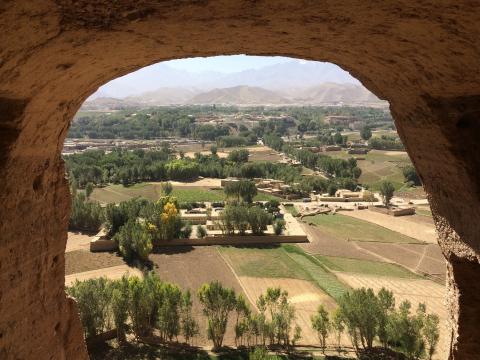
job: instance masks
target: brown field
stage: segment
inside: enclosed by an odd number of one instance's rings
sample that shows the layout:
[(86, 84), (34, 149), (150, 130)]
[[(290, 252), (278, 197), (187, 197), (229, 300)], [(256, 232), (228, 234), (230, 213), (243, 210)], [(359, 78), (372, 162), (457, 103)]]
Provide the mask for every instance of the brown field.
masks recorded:
[(139, 269), (130, 267), (124, 264), (125, 265), (120, 265), (93, 270), (82, 272), (77, 273), (65, 276), (65, 285), (68, 286), (73, 284), (76, 280), (83, 281), (94, 278), (105, 277), (112, 280), (116, 280), (120, 279), (125, 275), (143, 277), (142, 273)]
[(65, 253), (65, 274), (68, 275), (106, 268), (114, 266), (125, 265), (125, 261), (114, 253), (103, 252), (93, 253), (88, 250), (75, 250)]
[(425, 303), (427, 306), (427, 312), (437, 314), (440, 318), (440, 340), (437, 352), (433, 358), (440, 358), (445, 352), (447, 344), (447, 331), (446, 327), (447, 315), (445, 304), (445, 287), (428, 280), (402, 279), (377, 276), (355, 274), (343, 273), (338, 273), (337, 276), (353, 288), (359, 288), (363, 287), (370, 288), (377, 292), (383, 287), (393, 292), (395, 297), (397, 306), (404, 300), (410, 301), (412, 305), (412, 312), (415, 312), (419, 303)]
[(437, 243), (437, 236), (434, 225), (417, 219), (416, 217), (412, 216), (395, 217), (377, 212), (366, 210), (359, 211), (355, 211), (343, 212), (344, 215), (367, 221), (397, 232), (415, 239), (425, 242), (435, 244)]
[(304, 223), (300, 223), (303, 229), (306, 233), (310, 242), (308, 243), (297, 244), (306, 251), (312, 254), (319, 254), (328, 256), (332, 256), (352, 258), (367, 260), (379, 260), (379, 257), (369, 252), (365, 251), (358, 246), (357, 242), (336, 238), (316, 226), (308, 225)]
[[(174, 283), (180, 286), (184, 290), (188, 289), (192, 292), (193, 304), (193, 312), (195, 317), (199, 323), (200, 329), (200, 335), (193, 341), (197, 345), (211, 345), (206, 336), (206, 318), (203, 316), (201, 306), (196, 297), (197, 290), (205, 283), (216, 280), (221, 282), (224, 286), (233, 288), (237, 294), (243, 293), (245, 295), (237, 278), (230, 268), (222, 259), (215, 247), (212, 246), (208, 247), (172, 247), (160, 249), (160, 253), (149, 255), (154, 264), (154, 271), (159, 275), (162, 280)], [(234, 345), (234, 316), (232, 315), (229, 320), (228, 329), (225, 338), (225, 345)]]
[(369, 252), (380, 255), (388, 261), (394, 262), (405, 267), (410, 270), (422, 274), (426, 274), (439, 283), (445, 283), (446, 275), (446, 265), (445, 260), (439, 246), (435, 244), (418, 245), (412, 244), (393, 244), (371, 243), (358, 243), (358, 246), (362, 249)]
[(85, 233), (70, 232), (69, 230), (67, 241), (66, 248), (65, 252), (69, 252), (77, 250), (88, 250), (90, 245), (90, 244), (91, 239), (92, 241), (93, 235), (83, 234)]
[(336, 304), (334, 300), (309, 281), (284, 278), (262, 278), (241, 276), (239, 278), (244, 288), (249, 299), (254, 301), (270, 287), (278, 287), (288, 291), (290, 302), (295, 306), (296, 312), (296, 324), (302, 328), (302, 338), (300, 341), (301, 344), (318, 344), (318, 339), (316, 334), (311, 327), (310, 317), (315, 313), (319, 305), (323, 304), (328, 311), (332, 311), (336, 308)]

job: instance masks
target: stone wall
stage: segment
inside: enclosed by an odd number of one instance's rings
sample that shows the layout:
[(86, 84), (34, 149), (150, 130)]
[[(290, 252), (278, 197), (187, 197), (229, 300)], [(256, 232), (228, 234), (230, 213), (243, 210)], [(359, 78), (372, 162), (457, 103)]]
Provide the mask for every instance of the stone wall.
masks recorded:
[(452, 337), (449, 359), (473, 359), (480, 353), (479, 331), (480, 312), (476, 282), (479, 276), (480, 232), (480, 69), (480, 11), (478, 2), (466, 0), (419, 1), (305, 0), (252, 1), (206, 0), (153, 1), (137, 0), (100, 1), (86, 0), (7, 0), (0, 3), (0, 203), (0, 359), (87, 359), (76, 307), (65, 295), (63, 288), (65, 243), (70, 200), (60, 152), (71, 119), (83, 101), (103, 83), (147, 65), (166, 59), (226, 54), (279, 55), (333, 62), (347, 70), (378, 96), (389, 101), (396, 125), (429, 195), (442, 249), (449, 263), (448, 300), (451, 316), (450, 326)]

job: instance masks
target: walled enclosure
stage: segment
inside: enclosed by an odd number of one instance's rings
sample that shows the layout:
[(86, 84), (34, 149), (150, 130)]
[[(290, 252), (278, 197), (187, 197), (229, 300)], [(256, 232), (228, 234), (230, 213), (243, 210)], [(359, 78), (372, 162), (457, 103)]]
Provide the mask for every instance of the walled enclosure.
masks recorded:
[(448, 303), (451, 315), (450, 327), (452, 338), (449, 359), (474, 359), (480, 354), (480, 210), (480, 11), (478, 1), (451, 0), (385, 1), (287, 0), (265, 1), (194, 0), (190, 1), (100, 0), (4, 0), (0, 4), (0, 232), (0, 359), (87, 359), (76, 306), (64, 293), (64, 255), (70, 199), (60, 154), (70, 121), (86, 97), (107, 81), (150, 64), (166, 59), (224, 54), (283, 55), (335, 63), (347, 70), (378, 96), (389, 101), (400, 134), (429, 194), (442, 249), (448, 261)]

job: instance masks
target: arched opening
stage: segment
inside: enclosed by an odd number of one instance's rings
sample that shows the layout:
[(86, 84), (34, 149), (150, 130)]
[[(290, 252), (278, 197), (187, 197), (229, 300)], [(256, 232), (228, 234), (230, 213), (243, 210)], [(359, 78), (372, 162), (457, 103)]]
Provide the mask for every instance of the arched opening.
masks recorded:
[(281, 4), (253, 3), (187, 3), (174, 7), (170, 5), (129, 4), (125, 1), (115, 5), (56, 2), (22, 2), (6, 5), (1, 15), (6, 35), (1, 41), (6, 54), (2, 59), (0, 104), (3, 111), (1, 153), (2, 245), (1, 354), (5, 357), (56, 357), (77, 358), (85, 354), (75, 307), (63, 294), (65, 232), (68, 204), (60, 153), (70, 120), (83, 101), (97, 86), (117, 76), (161, 60), (188, 56), (244, 53), (289, 55), (294, 57), (335, 62), (348, 70), (379, 96), (388, 100), (400, 134), (429, 194), (442, 249), (449, 262), (449, 303), (452, 340), (449, 358), (467, 358), (477, 353), (476, 330), (478, 288), (467, 279), (478, 272), (478, 178), (478, 135), (471, 120), (478, 111), (479, 82), (476, 49), (478, 11), (474, 4), (406, 5), (400, 8), (390, 4), (375, 8), (361, 5), (325, 3), (306, 7), (287, 1)]
[[(413, 312), (421, 301), (445, 324), (447, 318), (444, 306), (445, 261), (437, 242), (432, 218), (412, 214), (403, 218), (390, 215), (430, 209), (419, 180), (415, 186), (401, 172), (412, 165), (397, 134), (386, 103), (370, 93), (355, 79), (335, 65), (288, 58), (235, 56), (231, 57), (193, 58), (156, 64), (115, 80), (103, 86), (86, 101), (73, 120), (64, 150), (64, 157), (74, 198), (70, 226), (76, 231), (90, 225), (95, 232), (91, 237), (69, 233), (66, 258), (66, 284), (72, 287), (74, 279), (84, 280), (101, 276), (117, 279), (124, 272), (139, 276), (151, 269), (164, 281), (172, 282), (193, 294), (193, 312), (200, 331), (192, 340), (196, 345), (210, 346), (205, 330), (202, 306), (196, 298), (197, 289), (211, 281), (219, 281), (242, 296), (254, 313), (259, 312), (257, 300), (267, 289), (279, 286), (288, 293), (297, 314), (291, 323), (291, 333), (296, 324), (303, 332), (298, 342), (303, 348), (317, 345), (318, 338), (309, 321), (320, 305), (325, 306), (332, 316), (344, 293), (350, 289), (366, 287), (378, 292), (383, 288), (394, 293), (398, 308), (404, 299), (410, 301)], [(238, 238), (239, 229), (228, 230), (221, 214), (234, 197), (226, 198), (228, 185), (240, 179), (255, 182), (257, 195), (248, 209), (266, 208), (272, 215), (285, 217), (286, 227), (281, 237), (274, 237), (274, 226), (259, 231), (263, 235), (255, 241), (249, 231)], [(166, 240), (161, 234), (160, 212), (151, 214), (152, 201), (169, 202), (169, 194), (182, 222), (193, 222), (192, 230), (185, 235), (187, 224), (182, 225)], [(80, 292), (80, 284), (67, 291), (78, 298), (88, 343), (111, 330), (112, 324), (93, 327), (85, 319), (93, 300)], [(84, 204), (98, 203), (107, 206), (105, 224), (107, 235), (94, 236), (102, 220), (91, 221)], [(224, 346), (246, 345), (248, 336), (234, 332), (235, 322), (229, 321)], [(379, 190), (383, 182), (394, 185), (397, 193), (388, 210), (381, 206)], [(136, 248), (141, 231), (147, 233), (154, 245), (152, 254), (146, 256)], [(353, 352), (350, 340), (341, 335), (342, 352)], [(252, 314), (240, 324), (263, 328)], [(443, 327), (437, 353), (444, 353), (447, 335)], [(254, 204), (269, 199), (291, 205), (279, 210), (275, 204)], [(121, 243), (118, 257), (111, 252), (117, 245), (112, 239)], [(130, 221), (137, 222), (138, 232), (130, 231)], [(329, 351), (336, 353), (334, 341), (329, 340)], [(161, 317), (152, 327), (163, 328)], [(206, 236), (197, 235), (197, 229), (207, 230)], [(423, 340), (421, 328), (413, 336)], [(248, 344), (253, 347), (256, 342), (251, 334)], [(165, 192), (167, 181), (174, 191)], [(301, 215), (299, 221), (289, 213)], [(90, 201), (82, 200), (85, 191)], [(130, 200), (139, 197), (146, 203)], [(113, 202), (121, 209), (114, 212)], [(195, 263), (195, 273), (188, 267)], [(179, 310), (178, 329), (182, 317)], [(375, 211), (365, 210), (370, 205)]]

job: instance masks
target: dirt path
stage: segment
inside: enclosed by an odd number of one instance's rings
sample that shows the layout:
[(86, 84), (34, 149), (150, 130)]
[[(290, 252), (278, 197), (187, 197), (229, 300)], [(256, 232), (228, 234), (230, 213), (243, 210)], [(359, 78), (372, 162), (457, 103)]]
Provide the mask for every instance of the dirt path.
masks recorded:
[(400, 217), (395, 217), (373, 211), (365, 210), (361, 210), (359, 211), (348, 211), (341, 213), (344, 215), (367, 221), (386, 228), (424, 242), (435, 244), (437, 243), (437, 235), (433, 224), (429, 224), (424, 222), (412, 220), (408, 216)]
[(77, 280), (82, 281), (94, 278), (105, 277), (112, 280), (116, 280), (121, 278), (125, 274), (133, 275), (143, 277), (142, 272), (135, 268), (130, 267), (126, 265), (121, 265), (99, 269), (78, 273), (73, 274), (65, 276), (65, 285), (69, 286)]
[(434, 313), (438, 315), (440, 319), (440, 340), (437, 352), (434, 358), (439, 359), (445, 351), (448, 341), (447, 335), (448, 335), (446, 324), (447, 320), (447, 312), (445, 304), (445, 287), (428, 280), (404, 279), (365, 275), (349, 273), (335, 273), (338, 277), (349, 285), (354, 288), (362, 288), (360, 287), (372, 288), (376, 293), (383, 287), (393, 292), (395, 297), (397, 306), (404, 300), (410, 301), (412, 305), (412, 312), (415, 312), (419, 303), (425, 303), (427, 306), (427, 312)]

